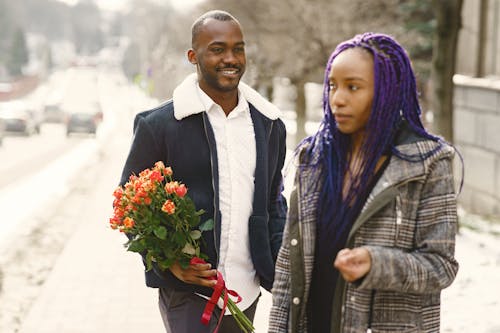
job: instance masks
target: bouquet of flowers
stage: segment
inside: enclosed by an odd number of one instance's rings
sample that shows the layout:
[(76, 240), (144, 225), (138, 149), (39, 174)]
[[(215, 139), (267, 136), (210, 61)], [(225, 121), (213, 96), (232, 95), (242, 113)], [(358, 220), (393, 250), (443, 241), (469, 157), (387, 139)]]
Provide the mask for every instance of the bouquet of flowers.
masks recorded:
[[(163, 162), (159, 161), (152, 168), (143, 170), (138, 176), (131, 175), (128, 182), (122, 187), (118, 187), (114, 192), (113, 215), (110, 219), (111, 228), (126, 233), (129, 239), (125, 246), (128, 251), (137, 252), (145, 256), (147, 270), (151, 270), (154, 262), (162, 270), (167, 270), (175, 261), (185, 268), (190, 264), (205, 263), (207, 256), (200, 252), (201, 232), (213, 229), (214, 223), (211, 218), (200, 225), (200, 217), (205, 211), (197, 210), (193, 202), (187, 194), (188, 190), (186, 186), (172, 178), (173, 172), (171, 168), (165, 166)], [(243, 332), (253, 332), (254, 328), (251, 321), (243, 314), (236, 304), (241, 299), (237, 293), (226, 288), (222, 276), (218, 272), (213, 293), (202, 316), (202, 322), (208, 324), (214, 307), (220, 297), (223, 301), (222, 315), (224, 313), (226, 305)], [(238, 300), (234, 302), (228, 295), (236, 296)], [(224, 316), (220, 315), (219, 324)]]

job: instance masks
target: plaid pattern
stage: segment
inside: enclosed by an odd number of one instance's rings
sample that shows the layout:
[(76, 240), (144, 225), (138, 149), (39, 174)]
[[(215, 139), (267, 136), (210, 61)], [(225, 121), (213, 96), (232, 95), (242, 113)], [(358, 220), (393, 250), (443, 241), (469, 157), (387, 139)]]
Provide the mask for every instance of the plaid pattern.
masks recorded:
[[(335, 296), (332, 323), (332, 333), (363, 333), (367, 331), (370, 313), (372, 313), (372, 332), (439, 332), (440, 318), (440, 291), (451, 284), (458, 270), (458, 264), (454, 257), (455, 237), (457, 229), (457, 217), (452, 166), (453, 148), (445, 145), (434, 154), (420, 162), (409, 162), (393, 156), (388, 166), (372, 191), (360, 215), (353, 225), (348, 241), (348, 247), (366, 246), (370, 252), (372, 259), (372, 268), (364, 278), (354, 283), (347, 283), (340, 277)], [(273, 288), (273, 304), (270, 315), (269, 332), (307, 332), (307, 317), (305, 311), (314, 260), (316, 207), (320, 185), (319, 176), (320, 171), (306, 168), (296, 175), (295, 188), (291, 195), (289, 212), (282, 245), (278, 257)], [(406, 154), (423, 154), (436, 148), (437, 143), (429, 140), (398, 146), (399, 150)]]

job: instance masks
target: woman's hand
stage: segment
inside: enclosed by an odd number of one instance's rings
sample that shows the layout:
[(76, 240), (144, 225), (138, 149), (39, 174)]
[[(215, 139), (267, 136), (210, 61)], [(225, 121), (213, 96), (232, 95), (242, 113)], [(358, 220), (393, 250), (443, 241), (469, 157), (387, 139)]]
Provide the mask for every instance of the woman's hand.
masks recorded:
[(340, 251), (338, 253), (334, 263), (334, 267), (338, 269), (342, 275), (344, 279), (348, 282), (352, 282), (357, 280), (363, 277), (370, 271), (371, 267), (371, 258), (370, 254), (367, 249), (362, 247), (350, 249), (343, 249)]
[[(211, 269), (211, 264), (208, 263), (204, 264), (193, 264), (189, 265), (186, 269), (183, 269), (177, 262), (169, 267), (169, 268), (173, 275), (182, 281), (186, 283), (198, 285), (206, 287), (213, 287), (217, 282), (216, 277), (218, 272), (214, 269)], [(213, 276), (216, 279), (208, 279)]]

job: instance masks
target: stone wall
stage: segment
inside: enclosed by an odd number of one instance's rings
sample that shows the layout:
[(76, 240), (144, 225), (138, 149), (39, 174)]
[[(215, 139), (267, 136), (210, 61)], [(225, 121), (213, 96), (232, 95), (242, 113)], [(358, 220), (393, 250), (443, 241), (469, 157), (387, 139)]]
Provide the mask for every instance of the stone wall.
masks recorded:
[[(454, 136), (455, 144), (463, 156), (465, 167), (464, 185), (459, 200), (466, 210), (477, 214), (500, 216), (500, 79), (474, 78), (461, 75), (455, 75), (454, 80), (455, 85), (454, 100)], [(460, 176), (460, 164), (458, 161), (456, 169), (457, 180)]]

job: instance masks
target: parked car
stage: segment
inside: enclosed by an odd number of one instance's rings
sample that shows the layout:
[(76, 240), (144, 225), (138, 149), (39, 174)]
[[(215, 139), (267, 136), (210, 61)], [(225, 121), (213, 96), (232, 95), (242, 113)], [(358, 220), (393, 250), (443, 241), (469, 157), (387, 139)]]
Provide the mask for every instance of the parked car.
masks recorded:
[(44, 109), (44, 113), (43, 117), (45, 122), (52, 123), (64, 123), (65, 117), (65, 116), (64, 112), (59, 103), (49, 103), (45, 105)]
[(0, 118), (0, 146), (2, 146), (4, 137), (5, 135), (5, 125), (3, 119)]
[(19, 133), (27, 135), (30, 135), (37, 132), (37, 125), (35, 120), (26, 103), (22, 102), (24, 101), (17, 100), (0, 103), (0, 117), (4, 123), (6, 132)]
[(39, 134), (41, 130), (41, 127), (44, 121), (43, 107), (39, 104), (34, 102), (31, 102), (27, 103), (27, 110), (33, 120), (36, 134)]
[(89, 108), (87, 109), (81, 109), (77, 110), (73, 109), (67, 113), (66, 128), (66, 133), (68, 137), (72, 133), (83, 133), (96, 134), (97, 129), (102, 119), (102, 113), (100, 110), (93, 108)]

